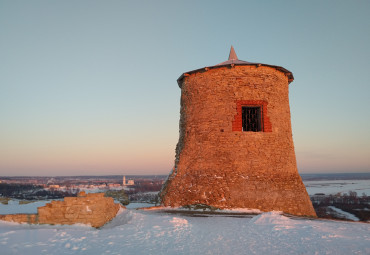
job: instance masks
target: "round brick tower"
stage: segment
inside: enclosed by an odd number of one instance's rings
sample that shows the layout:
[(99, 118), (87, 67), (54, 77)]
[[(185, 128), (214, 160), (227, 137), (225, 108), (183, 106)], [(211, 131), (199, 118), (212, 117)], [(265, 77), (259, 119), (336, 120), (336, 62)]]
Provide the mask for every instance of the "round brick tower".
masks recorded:
[(161, 205), (175, 207), (196, 204), (204, 204), (221, 208), (255, 208), (265, 211), (277, 210), (296, 215), (316, 216), (315, 212), (297, 169), (292, 135), (289, 102), (289, 84), (294, 79), (291, 72), (278, 66), (242, 61), (238, 59), (232, 46), (228, 60), (217, 65), (188, 72), (180, 76), (178, 83), (181, 89), (180, 134), (176, 150), (175, 165), (160, 193)]

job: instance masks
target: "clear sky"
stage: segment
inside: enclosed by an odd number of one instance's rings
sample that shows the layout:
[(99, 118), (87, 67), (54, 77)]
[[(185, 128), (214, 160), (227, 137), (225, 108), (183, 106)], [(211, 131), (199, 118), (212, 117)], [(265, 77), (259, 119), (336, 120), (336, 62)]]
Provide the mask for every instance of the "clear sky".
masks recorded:
[(241, 60), (282, 66), (293, 72), (295, 79), (290, 86), (290, 100), (293, 133), (299, 173), (336, 172), (370, 172), (370, 1), (321, 1), (217, 1), (104, 1), (82, 0), (78, 1), (0, 0), (0, 175), (95, 175), (118, 174), (168, 174), (173, 165), (178, 134), (180, 90), (175, 80), (184, 72), (217, 64), (227, 59), (231, 44)]

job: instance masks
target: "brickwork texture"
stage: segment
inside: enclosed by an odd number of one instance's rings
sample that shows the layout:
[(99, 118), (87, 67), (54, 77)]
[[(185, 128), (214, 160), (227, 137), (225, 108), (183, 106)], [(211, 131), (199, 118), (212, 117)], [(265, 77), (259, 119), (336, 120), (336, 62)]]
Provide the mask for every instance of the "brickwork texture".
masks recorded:
[(104, 197), (104, 193), (92, 193), (86, 194), (82, 191), (78, 197), (65, 197), (63, 201), (53, 201), (38, 209), (38, 214), (18, 214), (0, 215), (0, 220), (22, 223), (37, 224), (65, 224), (70, 225), (78, 223), (87, 224), (97, 228), (102, 226), (114, 218), (121, 207), (120, 204), (115, 204), (112, 197)]
[[(276, 210), (295, 215), (316, 216), (310, 200), (297, 169), (292, 135), (289, 102), (289, 82), (286, 74), (272, 67), (267, 66), (237, 65), (207, 69), (185, 75), (179, 84), (181, 88), (180, 133), (176, 151), (175, 165), (160, 193), (161, 205), (175, 207), (194, 204), (205, 204), (221, 208), (256, 208), (262, 211), (269, 211)], [(263, 132), (242, 132), (241, 106), (262, 106)]]

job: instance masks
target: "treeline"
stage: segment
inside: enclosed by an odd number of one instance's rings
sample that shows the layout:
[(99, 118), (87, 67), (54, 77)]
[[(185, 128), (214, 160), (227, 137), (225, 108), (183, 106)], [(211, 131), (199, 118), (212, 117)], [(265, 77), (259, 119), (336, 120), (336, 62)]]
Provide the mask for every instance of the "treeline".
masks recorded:
[(38, 185), (26, 184), (12, 184), (0, 183), (0, 196), (5, 197), (17, 199), (33, 200), (46, 199), (58, 199), (66, 197), (77, 196), (78, 190), (69, 190), (63, 191), (51, 189), (46, 190), (42, 186)]
[(318, 194), (311, 196), (311, 200), (316, 212), (318, 217), (325, 218), (338, 218), (335, 212), (334, 213), (328, 206), (333, 206), (354, 215), (362, 221), (370, 221), (370, 196), (368, 196), (364, 193), (359, 197), (355, 191), (349, 191), (349, 193), (330, 195)]
[(135, 185), (130, 187), (133, 193), (154, 192), (158, 192), (161, 190), (162, 186), (162, 182), (158, 181), (159, 182), (145, 181), (140, 181), (142, 182), (137, 182)]
[(160, 181), (140, 181), (142, 182), (137, 182), (134, 186), (130, 186), (130, 189), (125, 191), (128, 196), (130, 201), (133, 202), (139, 202), (156, 203), (158, 200), (158, 192), (161, 190), (162, 186), (162, 182)]

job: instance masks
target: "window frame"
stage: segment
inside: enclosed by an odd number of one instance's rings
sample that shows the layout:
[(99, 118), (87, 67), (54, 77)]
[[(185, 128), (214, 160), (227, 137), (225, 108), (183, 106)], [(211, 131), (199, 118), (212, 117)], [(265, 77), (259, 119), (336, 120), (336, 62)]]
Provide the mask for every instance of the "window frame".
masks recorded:
[[(263, 106), (261, 105), (243, 105), (241, 106), (242, 114), (242, 131), (245, 132), (263, 132), (264, 128), (263, 127)], [(253, 119), (254, 122), (257, 123), (257, 127), (255, 128), (248, 128), (248, 123), (246, 114), (248, 114), (244, 111), (248, 109), (257, 109), (256, 115), (257, 120)], [(251, 130), (254, 129), (256, 130)]]
[(235, 113), (234, 117), (232, 121), (232, 132), (245, 132), (247, 133), (252, 131), (243, 131), (242, 114), (242, 107), (246, 106), (249, 107), (260, 107), (261, 109), (261, 120), (260, 124), (261, 126), (261, 130), (257, 132), (265, 132), (263, 133), (273, 132), (272, 127), (272, 125), (270, 121), (268, 110), (268, 102), (264, 100), (250, 100), (242, 99), (240, 100), (235, 100)]

